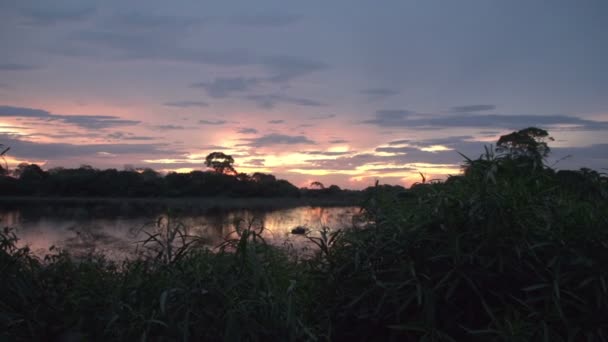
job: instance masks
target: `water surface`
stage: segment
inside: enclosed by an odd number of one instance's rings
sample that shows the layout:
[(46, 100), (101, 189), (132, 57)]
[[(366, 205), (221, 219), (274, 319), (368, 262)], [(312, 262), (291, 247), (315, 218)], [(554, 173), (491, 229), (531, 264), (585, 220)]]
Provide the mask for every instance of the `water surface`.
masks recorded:
[(359, 212), (358, 207), (323, 207), (305, 206), (277, 209), (267, 208), (245, 209), (200, 208), (196, 210), (164, 210), (124, 207), (118, 208), (98, 204), (94, 205), (56, 205), (9, 207), (0, 208), (0, 225), (14, 228), (20, 240), (20, 245), (28, 245), (37, 255), (47, 255), (51, 246), (67, 250), (73, 254), (103, 253), (111, 257), (123, 257), (131, 254), (142, 240), (169, 225), (182, 224), (190, 235), (203, 237), (209, 247), (217, 246), (227, 237), (233, 236), (237, 227), (264, 227), (263, 236), (270, 243), (281, 246), (293, 247), (299, 251), (313, 246), (302, 236), (291, 234), (292, 229), (296, 227), (305, 227), (313, 232), (324, 226), (334, 229), (340, 229), (353, 226), (353, 219)]

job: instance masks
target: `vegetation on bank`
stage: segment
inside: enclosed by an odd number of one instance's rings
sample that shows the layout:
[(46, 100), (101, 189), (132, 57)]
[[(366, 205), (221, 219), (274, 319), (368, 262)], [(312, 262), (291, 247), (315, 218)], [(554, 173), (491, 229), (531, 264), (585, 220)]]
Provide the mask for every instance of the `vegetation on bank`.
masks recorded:
[[(85, 164), (78, 168), (65, 168), (59, 167), (43, 170), (39, 165), (23, 163), (19, 165), (11, 172), (6, 165), (0, 168), (0, 196), (104, 197), (204, 197), (218, 196), (231, 197), (325, 197), (356, 196), (357, 191), (344, 190), (334, 184), (326, 188), (320, 182), (313, 182), (310, 189), (297, 187), (286, 180), (278, 179), (273, 175), (257, 172), (251, 175), (237, 172), (232, 165), (235, 159), (218, 151), (207, 156), (205, 165), (210, 169), (206, 171), (195, 170), (188, 173), (171, 172), (164, 175), (152, 169), (139, 169), (127, 167), (123, 170), (110, 169), (100, 170)], [(0, 144), (0, 152), (6, 153), (3, 149)]]
[[(150, 252), (135, 260), (113, 263), (98, 255), (75, 261), (65, 252), (55, 252), (41, 261), (25, 248), (17, 248), (10, 229), (0, 235), (0, 267), (4, 278), (0, 283), (0, 332), (5, 339), (21, 341), (57, 339), (182, 341), (187, 340), (224, 340), (449, 341), (608, 341), (608, 181), (608, 177), (593, 170), (556, 171), (543, 165), (543, 159), (549, 152), (547, 132), (532, 128), (501, 137), (495, 149), (490, 148), (478, 159), (465, 158), (464, 173), (442, 182), (422, 183), (405, 190), (377, 186), (362, 205), (369, 224), (366, 228), (337, 231), (326, 229), (308, 238), (318, 247), (315, 256), (299, 260), (284, 250), (264, 244), (259, 226), (244, 222), (238, 228), (238, 237), (212, 250), (202, 248), (178, 226), (168, 226), (143, 244), (142, 249)], [(186, 242), (167, 250), (167, 240), (182, 240)]]

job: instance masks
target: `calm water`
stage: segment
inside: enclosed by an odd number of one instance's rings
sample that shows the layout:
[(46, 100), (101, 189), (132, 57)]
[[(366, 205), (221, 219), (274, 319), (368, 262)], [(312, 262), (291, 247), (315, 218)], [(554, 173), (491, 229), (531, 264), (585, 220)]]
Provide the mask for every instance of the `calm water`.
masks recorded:
[(290, 234), (292, 229), (299, 226), (310, 228), (313, 232), (325, 226), (337, 229), (353, 226), (353, 217), (360, 213), (357, 207), (299, 207), (288, 209), (257, 209), (253, 210), (235, 209), (209, 209), (172, 214), (168, 217), (165, 211), (156, 213), (150, 210), (114, 209), (101, 206), (89, 207), (81, 206), (46, 206), (42, 207), (0, 208), (0, 227), (14, 227), (22, 245), (28, 245), (37, 255), (45, 255), (51, 246), (68, 250), (75, 255), (100, 252), (112, 257), (124, 257), (132, 253), (138, 245), (137, 241), (145, 240), (149, 233), (155, 233), (167, 226), (167, 217), (170, 224), (183, 223), (189, 234), (204, 237), (209, 246), (216, 246), (235, 231), (236, 224), (264, 227), (263, 235), (268, 242), (277, 245), (290, 246), (297, 250), (305, 250), (313, 247), (303, 236)]

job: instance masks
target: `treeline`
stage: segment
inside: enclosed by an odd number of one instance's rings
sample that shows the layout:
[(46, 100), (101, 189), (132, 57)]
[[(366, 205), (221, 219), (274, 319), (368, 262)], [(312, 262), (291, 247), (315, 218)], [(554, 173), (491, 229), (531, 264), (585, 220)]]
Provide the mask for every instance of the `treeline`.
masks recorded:
[(45, 171), (37, 164), (21, 164), (10, 174), (0, 175), (0, 196), (71, 196), (94, 197), (186, 197), (209, 196), (244, 197), (296, 197), (335, 196), (353, 193), (349, 191), (345, 191), (334, 185), (327, 188), (315, 189), (300, 189), (289, 182), (269, 174), (255, 173), (251, 176), (243, 173), (235, 174), (222, 173), (215, 171), (193, 171), (189, 173), (177, 173), (173, 172), (163, 175), (151, 169), (129, 169), (123, 170), (109, 169), (101, 170), (85, 165), (78, 168), (53, 168)]

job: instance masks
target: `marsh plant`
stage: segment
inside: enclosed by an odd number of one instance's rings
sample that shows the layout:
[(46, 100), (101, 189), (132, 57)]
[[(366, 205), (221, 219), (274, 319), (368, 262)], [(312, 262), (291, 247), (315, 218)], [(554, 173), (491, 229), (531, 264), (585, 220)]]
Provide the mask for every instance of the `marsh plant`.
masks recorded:
[(147, 238), (138, 242), (136, 254), (140, 254), (146, 258), (151, 258), (162, 263), (167, 264), (175, 263), (193, 248), (204, 248), (208, 246), (208, 242), (204, 237), (191, 233), (194, 227), (187, 226), (177, 215), (171, 212), (167, 213), (158, 217), (155, 221), (146, 223), (134, 233), (136, 235), (143, 234)]
[[(89, 340), (129, 340), (180, 341), (194, 340), (259, 341), (275, 340), (394, 341), (608, 341), (608, 197), (608, 178), (593, 170), (556, 171), (543, 164), (549, 146), (535, 145), (547, 140), (544, 131), (525, 130), (501, 140), (499, 148), (489, 148), (478, 158), (465, 157), (462, 174), (442, 182), (424, 181), (406, 190), (380, 185), (373, 188), (363, 206), (367, 225), (339, 231), (327, 229), (308, 237), (318, 250), (311, 258), (291, 258), (282, 250), (265, 243), (262, 225), (243, 220), (238, 230), (215, 250), (190, 246), (182, 252), (163, 252), (162, 257), (143, 257), (118, 264), (96, 255), (77, 262), (60, 250), (43, 259), (36, 258), (27, 248), (16, 248), (16, 237), (10, 229), (0, 235), (0, 323), (2, 338), (19, 341), (46, 340), (74, 336)], [(165, 236), (181, 240), (179, 231)], [(148, 243), (164, 244), (151, 236)]]

